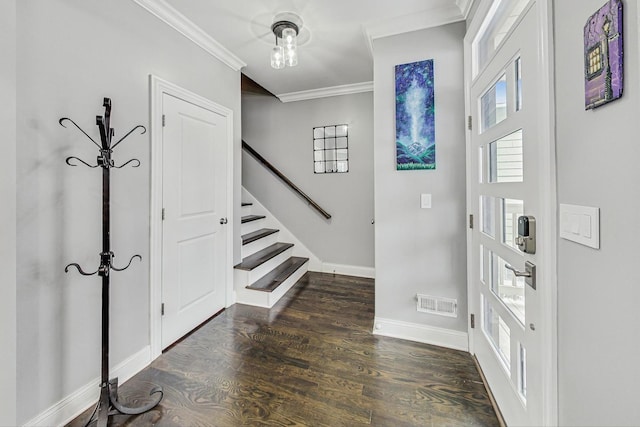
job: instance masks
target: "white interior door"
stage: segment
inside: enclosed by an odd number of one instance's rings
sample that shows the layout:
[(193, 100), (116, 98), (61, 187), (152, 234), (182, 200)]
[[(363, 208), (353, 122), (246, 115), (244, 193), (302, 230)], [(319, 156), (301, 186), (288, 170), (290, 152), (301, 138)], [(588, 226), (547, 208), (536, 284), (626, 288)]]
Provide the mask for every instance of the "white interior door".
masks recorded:
[[(548, 143), (540, 129), (539, 41), (537, 3), (524, 0), (494, 2), (494, 9), (473, 43), (474, 78), (470, 87), (470, 112), (474, 120), (470, 138), (469, 191), (470, 212), (478, 219), (472, 231), (469, 256), (470, 268), (470, 308), (475, 317), (475, 328), (471, 329), (473, 349), (507, 425), (543, 425), (544, 384), (542, 380), (544, 352), (540, 328), (535, 328), (542, 320), (540, 287), (547, 285), (539, 280), (544, 258), (545, 242), (538, 238), (535, 253), (523, 253), (516, 244), (519, 215), (530, 215), (535, 217), (539, 237), (541, 228), (549, 225), (540, 201), (549, 196), (541, 187), (541, 146)], [(525, 277), (517, 277), (507, 266), (523, 272), (527, 261), (536, 266), (537, 290), (525, 283)]]
[(222, 115), (167, 94), (163, 94), (162, 103), (163, 112), (162, 153), (163, 174), (162, 181), (163, 222), (162, 233), (162, 300), (164, 311), (162, 318), (162, 348), (166, 348), (209, 317), (224, 308), (226, 299), (227, 231), (226, 221), (228, 137), (227, 118)]

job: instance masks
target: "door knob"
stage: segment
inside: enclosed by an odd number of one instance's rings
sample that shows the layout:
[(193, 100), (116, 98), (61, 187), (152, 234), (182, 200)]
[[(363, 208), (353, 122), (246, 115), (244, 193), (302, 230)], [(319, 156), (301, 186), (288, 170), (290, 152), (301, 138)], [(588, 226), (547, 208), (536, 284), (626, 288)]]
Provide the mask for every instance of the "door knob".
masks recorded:
[(225, 218), (221, 218), (220, 220), (220, 224), (224, 225), (228, 223), (228, 221), (226, 217)]

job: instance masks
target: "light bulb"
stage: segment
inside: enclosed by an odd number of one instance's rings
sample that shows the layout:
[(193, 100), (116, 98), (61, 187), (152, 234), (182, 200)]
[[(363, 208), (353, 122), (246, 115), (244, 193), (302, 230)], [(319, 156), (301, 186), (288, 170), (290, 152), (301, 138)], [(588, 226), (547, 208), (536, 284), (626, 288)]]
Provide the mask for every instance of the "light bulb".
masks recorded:
[(296, 66), (298, 63), (297, 50), (294, 46), (294, 48), (287, 48), (285, 51), (285, 57), (286, 65), (290, 66), (291, 67)]
[(282, 39), (286, 48), (294, 48), (297, 46), (297, 42), (296, 37), (297, 36), (296, 31), (292, 28), (285, 28), (282, 32)]
[(282, 46), (275, 46), (272, 48), (271, 55), (271, 66), (275, 69), (281, 69), (285, 67), (285, 63), (284, 50)]

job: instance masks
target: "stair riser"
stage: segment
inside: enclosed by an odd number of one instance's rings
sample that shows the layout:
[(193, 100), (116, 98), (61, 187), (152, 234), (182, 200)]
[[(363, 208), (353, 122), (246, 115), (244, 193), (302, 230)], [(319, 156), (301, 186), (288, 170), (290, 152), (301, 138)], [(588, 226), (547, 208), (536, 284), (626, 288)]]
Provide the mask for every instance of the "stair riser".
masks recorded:
[(242, 246), (242, 258), (245, 258), (277, 242), (278, 242), (278, 233), (275, 233), (255, 241)]
[[(267, 292), (248, 289), (244, 287), (236, 287), (236, 299), (237, 303), (268, 308), (273, 307), (296, 283), (307, 272), (308, 262), (307, 262), (293, 274), (286, 279), (277, 289), (272, 292)], [(246, 282), (248, 272), (244, 271), (236, 270), (236, 283)]]
[(253, 283), (278, 266), (292, 256), (292, 248), (289, 248), (275, 257), (266, 262), (252, 270), (248, 272), (248, 282), (242, 286), (246, 286)]
[(270, 308), (278, 302), (297, 282), (307, 272), (309, 263), (308, 261), (301, 266), (279, 286), (272, 292), (268, 293), (268, 308)]
[(265, 227), (265, 219), (258, 219), (260, 220), (256, 220), (249, 222), (241, 224), (241, 235), (247, 234), (258, 230)]

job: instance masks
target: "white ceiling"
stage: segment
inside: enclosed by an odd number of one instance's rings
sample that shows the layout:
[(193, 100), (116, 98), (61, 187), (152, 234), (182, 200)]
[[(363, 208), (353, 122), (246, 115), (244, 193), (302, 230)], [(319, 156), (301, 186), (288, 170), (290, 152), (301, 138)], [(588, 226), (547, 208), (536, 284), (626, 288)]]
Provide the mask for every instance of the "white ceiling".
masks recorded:
[[(222, 50), (228, 50), (239, 64), (246, 64), (242, 72), (276, 95), (304, 92), (353, 84), (355, 89), (366, 87), (366, 83), (373, 80), (373, 65), (370, 40), (377, 38), (440, 25), (461, 20), (466, 17), (472, 0), (144, 0), (144, 2), (161, 4), (163, 9), (179, 15), (179, 21), (192, 23), (221, 45)], [(270, 29), (274, 16), (280, 12), (293, 12), (299, 15), (304, 22), (299, 38), (299, 66), (279, 70), (271, 69), (269, 60), (270, 50), (274, 43), (274, 36)], [(348, 91), (349, 87), (340, 89)]]

